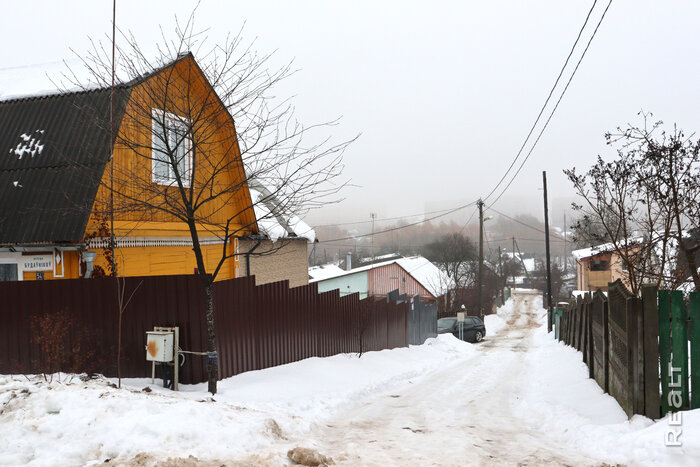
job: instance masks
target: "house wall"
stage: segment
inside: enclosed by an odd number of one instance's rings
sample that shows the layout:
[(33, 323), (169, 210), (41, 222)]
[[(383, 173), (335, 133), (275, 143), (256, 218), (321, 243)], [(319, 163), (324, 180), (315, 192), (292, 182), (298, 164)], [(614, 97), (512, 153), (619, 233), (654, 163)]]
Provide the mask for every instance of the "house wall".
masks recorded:
[(360, 300), (368, 297), (368, 271), (362, 271), (351, 274), (349, 274), (316, 282), (318, 285), (318, 289), (319, 293), (338, 289), (341, 296), (347, 295), (358, 292)]
[(372, 296), (385, 296), (392, 291), (398, 289), (400, 294), (406, 294), (410, 296), (419, 295), (422, 299), (435, 300), (434, 296), (418, 282), (404, 269), (396, 263), (391, 264), (368, 270), (369, 286), (369, 294)]
[[(268, 240), (263, 241), (250, 256), (250, 274), (255, 276), (257, 286), (258, 285), (285, 280), (289, 280), (290, 287), (296, 287), (308, 284), (308, 246), (307, 239), (279, 240), (274, 243)], [(240, 254), (238, 258), (238, 270), (240, 276), (247, 276), (247, 258), (244, 253), (250, 251), (256, 244), (256, 240), (240, 240)]]
[[(56, 264), (51, 270), (39, 271), (43, 276), (43, 280), (50, 280), (60, 278), (79, 278), (79, 253), (76, 251), (64, 251), (60, 262)], [(56, 252), (52, 250), (38, 251), (30, 253), (20, 252), (0, 252), (0, 263), (17, 265), (18, 280), (31, 281), (37, 279), (37, 271), (26, 271), (22, 269), (23, 260), (31, 256), (40, 255), (52, 255)]]
[[(191, 246), (159, 246), (157, 247), (135, 247), (115, 248), (115, 257), (119, 276), (138, 276), (188, 274), (194, 274), (197, 267), (196, 259)], [(202, 245), (202, 252), (207, 272), (213, 272), (222, 256), (222, 244), (217, 245)], [(215, 280), (219, 281), (236, 277), (233, 261), (229, 259), (225, 261)], [(104, 256), (104, 249), (90, 249), (96, 252), (95, 264), (100, 266), (108, 272), (108, 266)]]
[[(611, 266), (612, 268), (611, 254), (602, 254), (597, 256), (581, 259), (577, 264), (577, 282), (578, 290), (594, 291), (598, 289), (605, 291), (607, 291), (608, 283), (612, 281), (612, 277)], [(591, 264), (593, 259), (605, 261), (607, 260), (610, 266), (607, 270), (599, 271), (591, 271)]]
[(619, 278), (628, 289), (630, 288), (630, 284), (629, 275), (627, 271), (623, 270), (623, 266), (622, 257), (615, 252), (611, 254), (611, 282), (615, 282)]
[[(599, 287), (602, 291), (607, 291), (608, 283), (620, 279), (629, 289), (629, 276), (627, 272), (623, 270), (622, 258), (619, 254), (612, 252), (582, 259), (577, 262), (577, 286), (578, 290), (596, 291)], [(604, 271), (590, 271), (591, 263), (593, 259), (609, 261), (609, 269)]]
[[(210, 191), (219, 196), (203, 204), (198, 210), (196, 216), (201, 222), (197, 229), (201, 237), (214, 237), (223, 233), (224, 227), (230, 219), (229, 230), (240, 236), (258, 232), (256, 225), (233, 122), (192, 59), (187, 58), (167, 68), (133, 88), (118, 133), (115, 145), (113, 162), (107, 164), (86, 230), (86, 235), (100, 231), (100, 224), (104, 224), (109, 205), (112, 168), (113, 163), (115, 198), (114, 224), (117, 241), (130, 238), (155, 239), (189, 238), (191, 234), (186, 223), (165, 211), (169, 204), (177, 205), (181, 200), (178, 186), (166, 186), (152, 182), (152, 130), (151, 111), (155, 109), (181, 116), (193, 115), (200, 111), (205, 116), (195, 122), (194, 135), (196, 141), (195, 160), (194, 194), (203, 194), (202, 199), (207, 199)], [(193, 273), (196, 266), (191, 246), (171, 246), (118, 247), (117, 260), (124, 263), (119, 272), (128, 276)], [(220, 255), (221, 244), (203, 247), (208, 270), (212, 269)], [(216, 279), (221, 280), (235, 277), (235, 259), (229, 258)], [(97, 249), (96, 264), (105, 265), (105, 260), (102, 249)], [(170, 96), (165, 105), (158, 99), (165, 95)], [(147, 200), (154, 208), (142, 204)], [(175, 201), (166, 204), (168, 198)]]

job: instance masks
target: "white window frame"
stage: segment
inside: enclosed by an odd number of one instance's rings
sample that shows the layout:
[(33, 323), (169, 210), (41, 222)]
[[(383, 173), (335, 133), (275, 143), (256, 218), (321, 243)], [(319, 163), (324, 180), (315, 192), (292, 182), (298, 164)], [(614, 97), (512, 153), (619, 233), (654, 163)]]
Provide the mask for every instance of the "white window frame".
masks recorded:
[(159, 185), (168, 186), (177, 186), (177, 182), (173, 168), (169, 161), (162, 161), (167, 163), (168, 169), (168, 178), (164, 178), (156, 174), (156, 166), (155, 161), (161, 159), (156, 159), (156, 149), (157, 145), (156, 128), (163, 129), (160, 122), (165, 122), (165, 131), (169, 129), (171, 124), (187, 131), (187, 135), (184, 140), (186, 145), (185, 152), (185, 173), (182, 181), (185, 188), (189, 188), (192, 182), (193, 146), (192, 136), (188, 129), (189, 120), (171, 113), (166, 112), (158, 109), (152, 109), (152, 148), (151, 166), (152, 182)]
[(0, 252), (0, 264), (13, 264), (17, 266), (18, 281), (23, 281), (24, 271), (22, 261), (22, 256), (21, 252)]

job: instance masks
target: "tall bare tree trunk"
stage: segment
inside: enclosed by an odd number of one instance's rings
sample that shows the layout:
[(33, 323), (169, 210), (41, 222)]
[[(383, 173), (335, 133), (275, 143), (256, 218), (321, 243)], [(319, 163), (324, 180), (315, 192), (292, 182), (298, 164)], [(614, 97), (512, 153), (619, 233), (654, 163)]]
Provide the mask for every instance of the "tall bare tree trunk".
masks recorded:
[(217, 391), (218, 371), (218, 355), (216, 351), (216, 342), (214, 316), (214, 303), (213, 284), (210, 280), (205, 286), (206, 304), (207, 345), (207, 352), (208, 392), (215, 395)]

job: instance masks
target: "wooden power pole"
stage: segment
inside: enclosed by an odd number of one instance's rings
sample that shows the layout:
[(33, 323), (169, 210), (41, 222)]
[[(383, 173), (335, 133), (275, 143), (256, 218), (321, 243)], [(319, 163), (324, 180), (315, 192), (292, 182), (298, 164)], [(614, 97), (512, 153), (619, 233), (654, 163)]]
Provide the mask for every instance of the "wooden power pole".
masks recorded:
[[(515, 250), (516, 252), (515, 245), (515, 237), (513, 237), (512, 240), (512, 260), (515, 261)], [(516, 275), (515, 277), (516, 271), (514, 266), (513, 269), (513, 277), (512, 275), (513, 281), (513, 289), (517, 288), (516, 287)]]
[(504, 298), (504, 289), (506, 284), (506, 280), (504, 274), (502, 259), (501, 248), (499, 244), (498, 248), (499, 270), (499, 284), (500, 292), (499, 290), (500, 301), (500, 305), (503, 305), (505, 301)]
[(483, 319), (483, 247), (483, 221), (484, 223), (483, 214), (483, 202), (480, 198), (477, 203), (479, 211), (479, 253), (478, 276), (478, 296), (479, 316)]
[(546, 250), (546, 262), (547, 284), (547, 297), (548, 323), (548, 332), (552, 332), (552, 302), (551, 279), (550, 249), (549, 234), (547, 189), (546, 171), (543, 171), (543, 181), (544, 203), (545, 236)]

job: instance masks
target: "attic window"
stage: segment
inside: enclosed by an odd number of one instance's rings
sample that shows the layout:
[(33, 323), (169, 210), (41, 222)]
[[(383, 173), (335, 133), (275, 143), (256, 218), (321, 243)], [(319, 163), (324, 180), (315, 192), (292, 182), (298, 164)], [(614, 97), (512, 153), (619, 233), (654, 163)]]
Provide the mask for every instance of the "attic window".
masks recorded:
[(604, 260), (593, 260), (591, 261), (590, 270), (593, 271), (606, 271), (610, 269), (610, 266), (608, 261)]
[(152, 113), (152, 182), (162, 185), (177, 185), (177, 176), (181, 178), (183, 186), (189, 187), (191, 182), (193, 144), (191, 134), (187, 120), (169, 113), (154, 109)]

